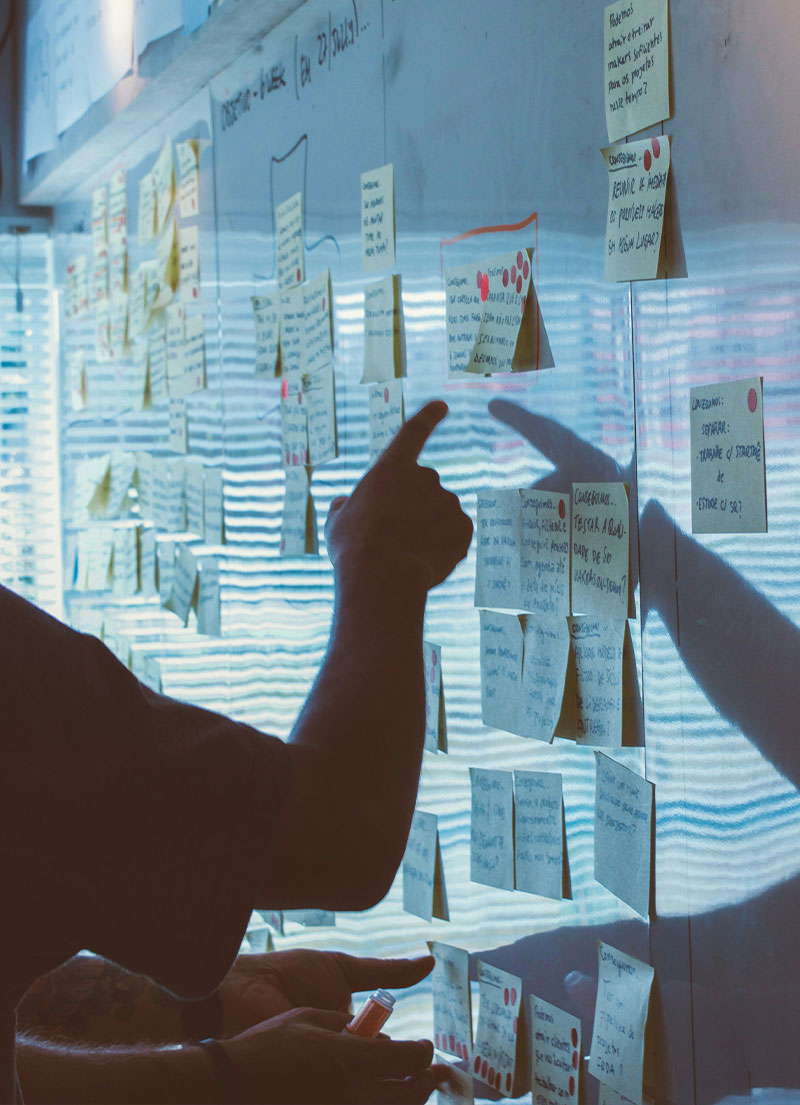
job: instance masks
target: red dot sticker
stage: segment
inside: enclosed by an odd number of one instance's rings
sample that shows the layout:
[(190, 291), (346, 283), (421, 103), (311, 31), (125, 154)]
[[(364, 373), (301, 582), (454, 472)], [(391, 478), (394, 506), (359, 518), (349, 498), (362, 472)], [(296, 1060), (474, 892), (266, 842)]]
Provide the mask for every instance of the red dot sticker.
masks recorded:
[(522, 290), (523, 281), (522, 280), (522, 276), (518, 274), (516, 284), (516, 289), (518, 294), (521, 294)]
[(303, 400), (303, 395), (302, 391), (298, 391), (298, 405), (302, 406)]
[(286, 462), (287, 466), (289, 464), (291, 459), (290, 453), (287, 449), (286, 456)]
[(506, 1091), (510, 1093), (512, 1083), (511, 1074), (507, 1072), (506, 1077)]
[(649, 172), (651, 165), (651, 155), (649, 150), (645, 150), (643, 159), (644, 163), (645, 170)]
[(298, 463), (298, 457), (296, 453), (295, 453), (293, 454), (292, 455), (292, 463), (295, 465), (299, 464)]
[(497, 1072), (495, 1076), (494, 1083), (495, 1087), (499, 1092), (501, 1088), (502, 1081), (500, 1072)]
[(435, 667), (438, 661), (438, 657), (436, 652), (434, 650), (432, 653), (432, 663), (434, 667)]
[(654, 157), (657, 158), (660, 156), (660, 144), (658, 138), (653, 137), (651, 141), (651, 145)]
[(507, 269), (504, 269), (502, 281), (504, 287), (508, 287), (509, 277), (509, 273)]
[(284, 551), (286, 546), (286, 541), (284, 537), (281, 541), (281, 551)]
[(488, 1070), (488, 1078), (490, 1084), (494, 1084), (495, 1078), (495, 1070), (491, 1065)]
[(573, 1076), (570, 1076), (569, 1081), (569, 1092), (570, 1096), (574, 1096), (575, 1090), (575, 1080)]
[(480, 1056), (476, 1056), (474, 1062), (474, 1071), (476, 1074), (480, 1072), (481, 1061)]
[(514, 264), (511, 269), (511, 278), (512, 284), (516, 282), (517, 278), (517, 268)]
[(526, 259), (523, 265), (523, 277), (527, 280), (530, 272), (530, 268), (528, 260)]
[(521, 251), (518, 251), (517, 256), (517, 265), (520, 269), (521, 268), (523, 263), (523, 255)]
[(322, 310), (325, 311), (326, 309), (326, 298), (327, 297), (323, 296), (322, 303)]
[[(558, 509), (559, 518), (564, 519), (566, 510), (565, 507), (565, 503), (563, 499), (559, 500)], [(577, 1030), (573, 1029), (573, 1037), (576, 1037), (576, 1031)]]
[(482, 285), (483, 273), (478, 269), (477, 276), (477, 281), (476, 279), (477, 287), (480, 289)]
[(757, 408), (758, 402), (756, 390), (754, 388), (750, 388), (748, 392), (747, 401), (748, 408), (751, 412), (755, 412)]
[[(577, 1048), (578, 1040), (578, 1036), (577, 1029), (573, 1027), (571, 1031), (571, 1037), (572, 1043), (574, 1048)], [(563, 507), (563, 501), (560, 505), (559, 513), (563, 518), (563, 514), (560, 507)]]
[(577, 1050), (573, 1052), (572, 1059), (572, 1063), (573, 1069), (577, 1070), (578, 1064), (578, 1055)]
[(485, 1080), (487, 1075), (488, 1067), (488, 1062), (484, 1059), (481, 1065), (481, 1077)]
[(296, 271), (296, 277), (297, 283), (301, 283), (301, 271), (299, 267), (298, 267)]
[(460, 1042), (456, 1042), (456, 1053), (459, 1058), (463, 1057), (462, 1056), (462, 1046)]
[(505, 987), (504, 994), (504, 1004), (507, 1006), (509, 1003), (510, 998), (509, 989)]
[(485, 302), (488, 298), (489, 290), (489, 279), (487, 274), (483, 274), (481, 282), (481, 300)]
[(384, 392), (384, 402), (388, 404), (389, 400), (389, 389), (385, 387)]
[(284, 378), (281, 384), (281, 395), (284, 400), (288, 398), (288, 379)]
[(451, 1034), (449, 1037), (449, 1045), (451, 1052), (455, 1050), (455, 1040), (453, 1035)]
[(515, 988), (511, 988), (511, 1002), (515, 1004), (517, 997), (517, 993)]

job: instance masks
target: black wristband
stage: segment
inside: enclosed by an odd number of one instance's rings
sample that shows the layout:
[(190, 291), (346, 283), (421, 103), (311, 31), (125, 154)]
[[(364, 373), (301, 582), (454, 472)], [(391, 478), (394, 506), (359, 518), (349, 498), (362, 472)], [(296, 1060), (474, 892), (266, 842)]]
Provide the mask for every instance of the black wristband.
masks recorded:
[(212, 1056), (217, 1072), (217, 1082), (218, 1090), (216, 1098), (218, 1105), (241, 1105), (243, 1098), (240, 1092), (239, 1082), (234, 1064), (228, 1052), (218, 1040), (209, 1038), (197, 1041), (197, 1045), (205, 1050)]

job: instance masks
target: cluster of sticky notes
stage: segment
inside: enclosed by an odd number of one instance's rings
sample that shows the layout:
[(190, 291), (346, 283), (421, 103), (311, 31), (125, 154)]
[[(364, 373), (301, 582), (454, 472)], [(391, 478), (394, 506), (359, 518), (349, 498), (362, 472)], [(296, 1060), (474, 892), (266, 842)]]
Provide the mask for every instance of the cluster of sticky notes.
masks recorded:
[(184, 625), (188, 624), (190, 612), (193, 608), (197, 615), (197, 633), (209, 636), (221, 636), (220, 568), (218, 559), (200, 554), (194, 546), (185, 542), (164, 544), (164, 549), (168, 556), (172, 545), (174, 559), (168, 585), (160, 588), (163, 606), (177, 615)]
[(606, 235), (605, 279), (615, 281), (651, 279), (660, 275), (661, 244), (670, 160), (670, 137), (624, 143), (618, 140), (670, 117), (668, 0), (618, 0), (604, 10), (604, 59), (605, 107), (609, 144), (602, 152), (608, 169), (609, 191)]
[(139, 507), (142, 517), (151, 521), (158, 533), (179, 534), (187, 531), (203, 539), (206, 544), (218, 545), (224, 543), (224, 498), (222, 469), (218, 466), (207, 465), (195, 458), (173, 457), (158, 457), (142, 452), (137, 455), (137, 483)]
[(470, 771), (471, 791), (470, 881), (508, 890), (516, 889), (558, 900), (570, 895), (570, 883), (561, 775), (552, 772), (508, 771), (472, 767)]
[(690, 413), (692, 533), (741, 533), (766, 532), (767, 528), (762, 378), (753, 377), (721, 383), (690, 388)]
[(437, 815), (417, 809), (414, 813), (402, 865), (403, 899), (403, 910), (429, 921), (434, 917), (449, 921), (449, 914), (443, 865), (439, 840)]

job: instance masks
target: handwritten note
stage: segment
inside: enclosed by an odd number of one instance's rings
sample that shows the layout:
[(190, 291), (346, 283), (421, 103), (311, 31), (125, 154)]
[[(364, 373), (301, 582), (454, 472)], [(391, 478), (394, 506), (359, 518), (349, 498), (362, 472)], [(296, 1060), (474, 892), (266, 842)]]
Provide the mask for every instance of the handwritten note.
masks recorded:
[(652, 967), (602, 942), (598, 942), (598, 986), (588, 1072), (603, 1083), (638, 1105), (642, 1104), (642, 1083), (645, 1028), (650, 994), (654, 973)]
[(200, 560), (197, 596), (197, 632), (203, 635), (217, 637), (221, 636), (221, 606), (220, 583), (220, 568), (219, 561), (211, 557), (205, 557)]
[(146, 265), (139, 265), (131, 275), (129, 285), (129, 334), (131, 338), (135, 338), (145, 333), (147, 327), (148, 317), (147, 279), (148, 271)]
[(123, 169), (112, 174), (109, 184), (108, 213), (109, 265), (109, 295), (118, 294), (126, 289), (127, 273), (127, 197), (126, 174)]
[(538, 997), (530, 995), (531, 1024), (531, 1057), (533, 1100), (537, 1105), (578, 1105), (581, 1040), (581, 1020)]
[(403, 424), (404, 416), (403, 382), (400, 378), (371, 386), (369, 392), (370, 458), (371, 463), (376, 460), (392, 440)]
[(281, 387), (282, 462), (285, 467), (308, 464), (308, 425), (302, 371), (284, 375)]
[(166, 222), (171, 209), (174, 195), (174, 166), (171, 137), (167, 136), (152, 171), (156, 201), (156, 233), (160, 233)]
[(315, 467), (338, 456), (334, 372), (333, 363), (329, 362), (304, 376), (305, 403), (307, 407), (309, 463)]
[(275, 208), (275, 221), (277, 245), (277, 264), (278, 286), (281, 291), (292, 285), (302, 283), (305, 271), (304, 262), (302, 203), (302, 194), (298, 192)]
[(156, 195), (154, 174), (151, 172), (144, 175), (139, 182), (139, 196), (137, 242), (139, 246), (144, 246), (153, 241), (156, 235)]
[(303, 284), (303, 367), (304, 371), (313, 373), (332, 363), (333, 357), (333, 331), (332, 326), (330, 273), (327, 269), (317, 277)]
[(447, 354), (449, 375), (461, 377), (466, 373), (478, 335), (482, 317), (481, 284), (476, 278), (475, 265), (469, 264), (449, 267), (445, 273)]
[(139, 529), (135, 526), (126, 526), (122, 528), (115, 528), (113, 536), (113, 574), (112, 589), (114, 594), (130, 597), (137, 593), (139, 586)]
[(178, 547), (170, 593), (164, 605), (168, 609), (175, 613), (185, 625), (188, 623), (189, 613), (196, 600), (196, 589), (198, 574), (198, 562), (191, 548), (186, 543), (181, 543)]
[(518, 489), (479, 489), (477, 499), (477, 544), (475, 606), (499, 609), (520, 609), (521, 500)]
[(388, 164), (380, 168), (363, 173), (361, 179), (362, 269), (367, 273), (395, 267), (395, 221), (393, 164)]
[(151, 331), (148, 341), (150, 405), (157, 405), (168, 400), (167, 375), (167, 346), (165, 329), (161, 327)]
[(405, 356), (405, 343), (402, 309), (401, 279), (400, 275), (392, 275), (367, 285), (364, 291), (364, 370), (361, 379), (362, 383), (386, 381), (406, 375)]
[(221, 467), (206, 467), (204, 475), (204, 507), (205, 539), (206, 543), (215, 545), (224, 544), (224, 490), (223, 473)]
[(189, 218), (199, 213), (199, 183), (198, 160), (198, 140), (187, 140), (176, 143), (175, 149), (177, 157), (180, 181), (179, 186), (179, 210), (182, 218)]
[(311, 508), (310, 488), (307, 468), (299, 465), (285, 468), (285, 483), (280, 546), (280, 556), (285, 557), (299, 557), (316, 552), (316, 533), (310, 528)]
[(280, 330), (280, 301), (276, 296), (251, 296), (254, 317), (256, 348), (255, 375), (273, 377), (278, 375), (278, 357)]
[(625, 619), (628, 614), (628, 593), (630, 556), (628, 496), (623, 483), (575, 483), (573, 488), (572, 563), (572, 607), (577, 613), (598, 614), (610, 619)]
[(425, 749), (434, 753), (447, 750), (446, 721), (442, 680), (441, 649), (438, 645), (423, 641), (423, 665), (425, 682), (426, 708)]
[(479, 987), (479, 1012), (473, 1066), (474, 1075), (506, 1097), (511, 1094), (514, 1087), (517, 1043), (522, 989), (522, 979), (480, 960), (477, 967)]
[(561, 774), (518, 770), (514, 772), (515, 854), (516, 887), (521, 890), (559, 900), (568, 892), (567, 864)]
[(546, 617), (565, 618), (570, 612), (570, 496), (561, 493), (531, 490), (521, 492), (520, 587), (520, 608)]
[(185, 514), (184, 479), (185, 459), (181, 457), (154, 458), (153, 465), (153, 523), (159, 531), (174, 533), (184, 530), (186, 525)]
[(483, 724), (518, 734), (520, 728), (522, 663), (523, 657), (523, 633), (518, 616), (480, 610), (481, 705)]
[(668, 136), (606, 147), (602, 152), (608, 169), (609, 193), (606, 234), (605, 279), (611, 281), (624, 281), (656, 278), (660, 273), (660, 258), (667, 183), (670, 163), (670, 141)]
[(534, 300), (532, 289), (531, 250), (523, 247), (487, 260), (476, 269), (475, 279), (482, 305), (481, 321), (475, 344), (466, 371), (479, 374), (496, 374), (536, 367)]
[(428, 947), (436, 962), (432, 975), (434, 1040), (436, 1048), (465, 1060), (469, 1060), (472, 1049), (472, 1019), (469, 977), (469, 955), (467, 951), (441, 942), (429, 941)]
[(438, 819), (436, 814), (415, 810), (403, 862), (403, 910), (429, 921), (435, 916), (444, 920), (449, 919), (438, 835)]
[(759, 376), (690, 389), (691, 480), (692, 498), (692, 532), (697, 533), (724, 533), (767, 532), (762, 380)]
[(66, 308), (66, 317), (71, 318), (79, 318), (86, 314), (89, 308), (89, 286), (88, 282), (87, 257), (84, 252), (75, 256), (67, 265)]
[(184, 454), (188, 453), (188, 421), (187, 406), (185, 398), (170, 398), (169, 405), (169, 447), (172, 451)]
[(302, 372), (304, 359), (303, 345), (304, 341), (304, 290), (300, 285), (284, 291), (280, 297), (280, 360), (282, 373), (287, 377), (291, 377)]
[(578, 743), (609, 747), (620, 747), (622, 738), (623, 682), (623, 655), (626, 627), (625, 621), (607, 621), (591, 616), (568, 618), (575, 675), (574, 695), (575, 725)]
[(450, 1063), (439, 1063), (447, 1069), (445, 1075), (437, 1086), (438, 1098), (438, 1105), (474, 1105), (474, 1087), (472, 1073)]
[(565, 618), (539, 618), (529, 614), (525, 619), (520, 709), (518, 722), (520, 735), (550, 743), (553, 738), (562, 709), (570, 647), (569, 627)]
[(200, 266), (199, 243), (199, 228), (195, 225), (181, 227), (179, 239), (180, 247), (180, 275), (181, 297), (184, 301), (191, 301), (199, 299), (200, 293)]
[(604, 22), (605, 108), (609, 142), (614, 141), (666, 119), (669, 113), (668, 0), (619, 0), (605, 9)]
[(595, 848), (594, 872), (595, 878), (644, 917), (648, 916), (651, 884), (651, 835), (654, 787), (648, 781), (604, 754), (596, 752), (596, 789), (594, 826)]
[(205, 334), (204, 315), (198, 314), (184, 317), (184, 331), (185, 337), (182, 357), (183, 373), (170, 381), (170, 394), (176, 396), (185, 396), (204, 389), (206, 385)]
[(514, 890), (514, 812), (513, 777), (511, 772), (470, 767), (471, 795), (470, 879), (474, 882), (510, 890)]
[(179, 382), (184, 374), (184, 350), (186, 341), (184, 309), (182, 303), (173, 303), (166, 308), (166, 353), (167, 377), (170, 391), (180, 386)]

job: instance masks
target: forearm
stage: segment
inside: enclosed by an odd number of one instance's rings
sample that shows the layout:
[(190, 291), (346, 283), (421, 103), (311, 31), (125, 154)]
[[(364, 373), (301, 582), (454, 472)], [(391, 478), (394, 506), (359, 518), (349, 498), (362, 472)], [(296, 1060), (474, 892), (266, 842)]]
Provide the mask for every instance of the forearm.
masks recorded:
[(212, 1102), (217, 1099), (217, 1073), (212, 1057), (196, 1045), (169, 1051), (146, 1047), (104, 1048), (65, 1045), (28, 1036), (18, 1036), (16, 1052), (17, 1067), (23, 1098), (26, 1103), (56, 1103), (60, 1105), (102, 1103), (150, 1105), (150, 1103)]

